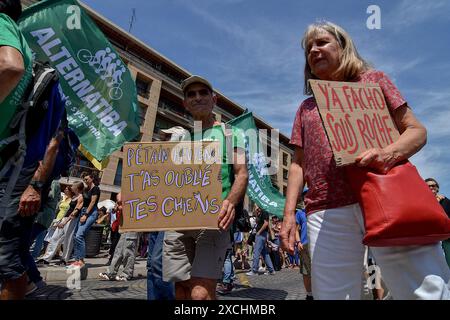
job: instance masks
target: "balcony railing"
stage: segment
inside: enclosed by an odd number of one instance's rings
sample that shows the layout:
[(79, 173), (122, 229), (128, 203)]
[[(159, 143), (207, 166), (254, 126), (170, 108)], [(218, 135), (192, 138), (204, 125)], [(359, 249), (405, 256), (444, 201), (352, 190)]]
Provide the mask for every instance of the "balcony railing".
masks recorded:
[(184, 120), (193, 121), (193, 116), (186, 112), (183, 112), (177, 108), (177, 107), (166, 102), (160, 100), (158, 104), (158, 107), (161, 111), (170, 113), (171, 114), (179, 117)]

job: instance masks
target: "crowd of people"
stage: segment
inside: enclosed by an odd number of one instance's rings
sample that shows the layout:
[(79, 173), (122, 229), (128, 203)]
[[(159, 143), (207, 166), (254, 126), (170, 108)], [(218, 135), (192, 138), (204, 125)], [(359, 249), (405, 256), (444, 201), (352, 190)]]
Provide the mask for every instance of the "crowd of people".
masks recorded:
[[(27, 262), (28, 269), (27, 274), (28, 281), (24, 293), (27, 295), (46, 285), (41, 276), (38, 267), (49, 266), (51, 263), (56, 266), (64, 266), (70, 269), (76, 267), (84, 268), (86, 253), (86, 236), (94, 222), (100, 222), (97, 218), (97, 205), (100, 194), (95, 175), (88, 173), (83, 173), (83, 182), (79, 181), (71, 185), (66, 185), (62, 196), (59, 179), (53, 181), (47, 197), (42, 203), (39, 211), (32, 225), (32, 231), (28, 247), (30, 251)], [(54, 258), (58, 258), (55, 263)]]
[[(26, 90), (33, 81), (33, 61), (30, 48), (16, 23), (22, 12), (20, 0), (0, 0), (0, 263), (1, 299), (23, 299), (27, 293), (45, 285), (37, 265), (47, 265), (58, 256), (59, 264), (70, 268), (86, 268), (86, 236), (94, 223), (106, 224), (110, 233), (108, 272), (98, 274), (100, 279), (126, 281), (133, 277), (136, 254), (147, 254), (147, 287), (149, 299), (164, 299), (203, 300), (216, 299), (216, 293), (225, 294), (233, 290), (234, 269), (244, 269), (248, 277), (271, 276), (283, 268), (298, 268), (306, 290), (306, 299), (360, 299), (363, 267), (367, 256), (380, 268), (384, 283), (394, 299), (450, 299), (449, 240), (425, 245), (374, 247), (367, 248), (363, 245), (364, 223), (360, 203), (351, 188), (344, 168), (337, 166), (320, 117), (315, 99), (311, 97), (302, 102), (295, 116), (291, 138), (294, 154), (290, 169), (283, 217), (274, 217), (257, 206), (253, 211), (250, 232), (237, 229), (235, 216), (244, 214), (241, 207), (249, 179), (243, 137), (234, 127), (227, 131), (212, 112), (218, 100), (210, 81), (198, 76), (191, 76), (181, 83), (184, 107), (205, 130), (201, 139), (219, 141), (222, 146), (221, 182), (222, 201), (218, 217), (217, 230), (201, 230), (152, 232), (146, 235), (133, 232), (119, 233), (122, 210), (122, 194), (118, 194), (115, 209), (109, 211), (98, 207), (100, 195), (97, 178), (91, 172), (84, 175), (82, 180), (64, 188), (61, 198), (60, 172), (55, 172), (55, 159), (68, 131), (61, 123), (49, 134), (41, 154), (33, 159), (29, 156), (38, 146), (32, 143), (23, 144), (23, 134), (14, 134), (11, 125), (27, 112)], [(313, 95), (309, 79), (362, 83), (378, 83), (382, 89), (389, 110), (401, 137), (384, 148), (372, 148), (357, 156), (355, 165), (384, 174), (419, 151), (426, 144), (427, 133), (398, 89), (386, 74), (373, 68), (359, 55), (349, 33), (329, 21), (308, 26), (302, 41), (305, 56), (304, 91), (306, 95)], [(425, 181), (448, 216), (450, 201), (440, 194), (437, 181), (430, 178)], [(166, 129), (166, 140), (179, 141), (192, 139), (182, 127)], [(304, 208), (298, 202), (304, 197)], [(43, 242), (48, 244), (42, 253)]]

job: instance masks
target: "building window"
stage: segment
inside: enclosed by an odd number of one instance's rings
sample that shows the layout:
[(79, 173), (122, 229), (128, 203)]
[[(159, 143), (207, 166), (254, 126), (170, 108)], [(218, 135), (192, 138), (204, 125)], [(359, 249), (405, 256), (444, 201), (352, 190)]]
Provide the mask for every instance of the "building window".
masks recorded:
[(284, 166), (288, 166), (288, 154), (284, 153), (283, 154), (283, 164)]
[(145, 104), (139, 103), (138, 114), (139, 120), (139, 124), (142, 126), (144, 123), (145, 122), (145, 118), (147, 110), (148, 107)]
[(275, 186), (278, 182), (278, 178), (277, 174), (272, 175), (270, 176), (272, 184)]
[(160, 97), (160, 99), (158, 103), (158, 107), (163, 111), (165, 112), (169, 112), (183, 118), (185, 118), (189, 120), (193, 120), (192, 115), (186, 111), (182, 104), (183, 103), (176, 103), (171, 100), (164, 97)]
[(118, 164), (114, 180), (114, 185), (119, 186), (121, 186), (122, 173), (123, 163), (123, 161), (121, 157), (118, 162)]
[(286, 196), (287, 190), (287, 186), (283, 186), (283, 195)]
[(288, 170), (284, 169), (283, 170), (283, 179), (286, 180), (288, 179)]
[(136, 84), (137, 94), (147, 99), (148, 99), (149, 95), (150, 82), (144, 80), (138, 77), (136, 79)]

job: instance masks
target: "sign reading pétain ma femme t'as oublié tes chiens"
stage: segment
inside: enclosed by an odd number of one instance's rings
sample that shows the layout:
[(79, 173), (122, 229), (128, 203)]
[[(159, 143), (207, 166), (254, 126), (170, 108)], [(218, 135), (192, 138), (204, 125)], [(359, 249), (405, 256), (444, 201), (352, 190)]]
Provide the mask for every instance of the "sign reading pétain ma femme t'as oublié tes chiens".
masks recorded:
[(137, 112), (137, 97), (135, 84), (128, 69), (110, 43), (84, 10), (75, 0), (46, 0), (38, 3), (24, 10), (19, 23), (21, 29), (34, 54), (35, 58), (43, 62), (49, 62), (58, 72), (63, 93), (67, 99), (66, 108), (70, 127), (76, 133), (85, 149), (99, 161), (103, 160), (116, 150), (120, 149), (124, 142), (133, 140), (139, 133), (139, 123)]
[(399, 139), (399, 133), (393, 121), (386, 103), (382, 90), (378, 84), (366, 83), (357, 83), (313, 80), (309, 80), (318, 106), (320, 115), (328, 137), (334, 156), (335, 161), (338, 166), (354, 163), (356, 157), (366, 150), (373, 148), (383, 148)]
[(219, 142), (189, 142), (167, 142), (125, 143), (124, 148), (124, 159), (122, 175), (122, 186), (123, 220), (120, 227), (120, 231), (147, 231), (213, 229), (218, 229), (218, 217), (222, 202), (221, 166), (222, 156)]

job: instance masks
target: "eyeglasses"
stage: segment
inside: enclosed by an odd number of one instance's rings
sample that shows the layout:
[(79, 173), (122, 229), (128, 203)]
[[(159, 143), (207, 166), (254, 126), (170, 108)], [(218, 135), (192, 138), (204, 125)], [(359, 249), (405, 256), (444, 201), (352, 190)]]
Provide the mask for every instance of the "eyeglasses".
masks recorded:
[(431, 188), (438, 188), (437, 184), (428, 184), (428, 187)]
[(208, 89), (201, 89), (196, 91), (194, 90), (190, 90), (186, 92), (186, 97), (191, 98), (192, 98), (196, 97), (197, 93), (201, 96), (206, 96), (210, 93)]

